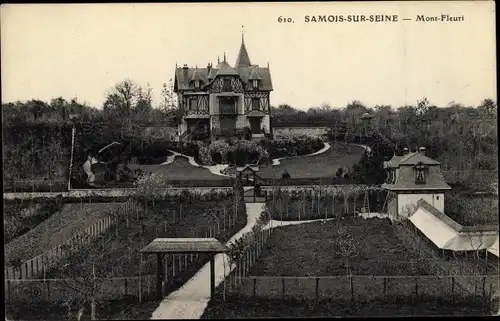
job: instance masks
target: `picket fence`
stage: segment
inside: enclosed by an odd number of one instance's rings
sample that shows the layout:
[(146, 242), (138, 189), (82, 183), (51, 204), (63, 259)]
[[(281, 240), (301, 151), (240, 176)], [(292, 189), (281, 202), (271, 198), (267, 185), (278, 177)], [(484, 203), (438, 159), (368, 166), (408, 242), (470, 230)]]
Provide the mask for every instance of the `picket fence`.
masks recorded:
[(4, 279), (27, 279), (36, 278), (44, 275), (50, 268), (54, 266), (62, 259), (66, 258), (82, 246), (94, 239), (106, 231), (117, 222), (120, 218), (128, 213), (138, 211), (138, 204), (130, 199), (117, 209), (110, 212), (107, 216), (88, 227), (84, 230), (78, 232), (60, 244), (42, 254), (22, 263), (20, 266), (14, 267), (11, 266), (4, 269)]

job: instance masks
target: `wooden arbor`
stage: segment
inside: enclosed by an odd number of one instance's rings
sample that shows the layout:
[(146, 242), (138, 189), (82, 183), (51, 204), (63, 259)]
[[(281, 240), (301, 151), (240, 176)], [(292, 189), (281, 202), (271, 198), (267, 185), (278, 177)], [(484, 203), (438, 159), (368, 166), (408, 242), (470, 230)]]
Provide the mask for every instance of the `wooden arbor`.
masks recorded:
[(214, 256), (219, 253), (225, 253), (229, 251), (228, 247), (222, 244), (216, 238), (157, 238), (140, 251), (141, 253), (150, 254), (156, 254), (157, 258), (157, 263), (156, 294), (158, 299), (162, 299), (161, 282), (162, 284), (162, 275), (161, 271), (163, 270), (162, 259), (167, 254), (193, 254), (205, 253), (210, 255), (210, 288), (211, 298), (213, 298), (215, 293), (215, 263)]
[[(244, 184), (245, 185), (254, 185), (255, 181), (256, 174), (259, 170), (258, 166), (254, 165), (246, 165), (242, 167), (237, 167), (237, 171), (240, 179)], [(249, 174), (250, 175), (252, 175), (252, 184), (250, 184)], [(247, 179), (243, 180), (244, 176)]]

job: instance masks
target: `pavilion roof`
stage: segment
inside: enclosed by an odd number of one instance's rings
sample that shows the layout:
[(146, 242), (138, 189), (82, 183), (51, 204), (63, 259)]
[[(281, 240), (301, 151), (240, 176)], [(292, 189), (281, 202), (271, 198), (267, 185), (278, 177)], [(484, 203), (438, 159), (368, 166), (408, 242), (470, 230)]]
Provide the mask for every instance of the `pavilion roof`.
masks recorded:
[(141, 250), (142, 253), (219, 253), (228, 252), (228, 247), (224, 245), (214, 238), (157, 238)]

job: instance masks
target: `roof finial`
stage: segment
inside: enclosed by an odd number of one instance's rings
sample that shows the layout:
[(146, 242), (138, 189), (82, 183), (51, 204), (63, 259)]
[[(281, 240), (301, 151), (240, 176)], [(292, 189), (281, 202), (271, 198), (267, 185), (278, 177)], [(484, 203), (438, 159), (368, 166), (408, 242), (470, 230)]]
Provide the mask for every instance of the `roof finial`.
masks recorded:
[(226, 52), (224, 50), (224, 62), (226, 62)]
[(242, 26), (242, 32), (241, 30), (242, 38), (242, 43), (244, 43), (244, 27), (242, 24), (241, 28)]
[(220, 63), (220, 56), (218, 54), (217, 59), (218, 63)]
[(269, 70), (269, 61), (267, 61), (267, 67)]

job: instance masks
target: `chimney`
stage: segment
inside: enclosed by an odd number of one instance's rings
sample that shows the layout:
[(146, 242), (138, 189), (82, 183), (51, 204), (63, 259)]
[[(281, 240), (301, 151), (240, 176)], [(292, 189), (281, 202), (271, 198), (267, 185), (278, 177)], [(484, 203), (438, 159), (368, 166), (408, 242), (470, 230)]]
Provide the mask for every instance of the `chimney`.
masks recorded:
[(207, 68), (207, 78), (210, 78), (210, 74), (212, 67), (212, 63), (208, 63)]
[(421, 155), (425, 155), (425, 152), (426, 148), (424, 147), (420, 147), (418, 150), (418, 151)]
[(184, 82), (187, 83), (188, 81), (188, 68), (187, 64), (184, 64), (182, 70), (183, 68), (183, 74)]
[(403, 149), (403, 155), (407, 155), (409, 153), (409, 149), (406, 147), (404, 148)]

